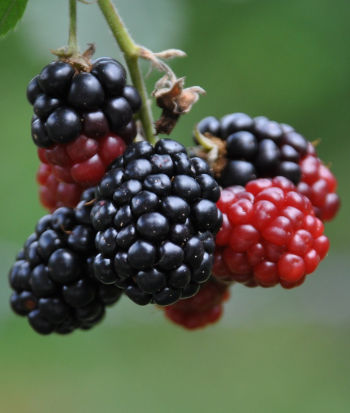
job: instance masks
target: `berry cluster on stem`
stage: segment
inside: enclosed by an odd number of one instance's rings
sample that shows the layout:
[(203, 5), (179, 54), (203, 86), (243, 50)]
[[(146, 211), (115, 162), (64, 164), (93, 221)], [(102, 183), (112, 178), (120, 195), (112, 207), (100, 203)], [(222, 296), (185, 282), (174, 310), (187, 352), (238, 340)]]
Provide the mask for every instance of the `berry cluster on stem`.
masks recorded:
[[(273, 121), (264, 116), (252, 117), (243, 113), (230, 113), (218, 119), (210, 115), (198, 123), (193, 136), (197, 146), (190, 155), (183, 145), (173, 139), (158, 139), (157, 134), (170, 134), (182, 114), (189, 112), (204, 90), (198, 86), (184, 88), (184, 78), (178, 78), (163, 59), (185, 56), (182, 51), (171, 49), (156, 54), (135, 43), (111, 0), (95, 0), (124, 56), (134, 86), (126, 85), (127, 73), (123, 65), (111, 57), (91, 58), (95, 50), (93, 44), (81, 55), (77, 40), (77, 0), (69, 0), (70, 25), (68, 46), (52, 52), (59, 58), (46, 66), (28, 85), (27, 98), (33, 106), (32, 135), (41, 162), (37, 176), (41, 202), (52, 213), (39, 220), (34, 233), (29, 236), (10, 271), (9, 280), (12, 288), (11, 305), (15, 313), (26, 317), (36, 332), (65, 334), (77, 329), (90, 329), (104, 317), (106, 307), (117, 302), (123, 293), (138, 305), (157, 304), (169, 320), (188, 329), (196, 329), (219, 321), (232, 284), (241, 283), (249, 287), (271, 287), (278, 284), (288, 289), (301, 285), (308, 274), (313, 273), (328, 251), (330, 243), (324, 233), (324, 221), (331, 220), (337, 213), (340, 203), (336, 190), (336, 178), (317, 156), (315, 147), (289, 125)], [(147, 59), (153, 67), (163, 72), (152, 94), (163, 113), (155, 123), (138, 58)]]

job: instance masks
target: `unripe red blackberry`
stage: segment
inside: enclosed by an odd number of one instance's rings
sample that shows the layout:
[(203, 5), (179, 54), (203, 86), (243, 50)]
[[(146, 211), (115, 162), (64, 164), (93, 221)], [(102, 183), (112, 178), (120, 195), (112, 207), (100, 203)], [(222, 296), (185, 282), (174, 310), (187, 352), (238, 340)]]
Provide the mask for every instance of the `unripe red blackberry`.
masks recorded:
[(328, 252), (329, 242), (327, 238), (323, 233), (324, 227), (320, 219), (316, 218), (310, 200), (298, 192), (294, 185), (288, 180), (282, 177), (270, 179), (260, 179), (249, 182), (246, 187), (234, 186), (223, 190), (218, 205), (223, 214), (223, 224), (216, 238), (215, 262), (213, 268), (213, 274), (217, 279), (240, 282), (250, 286), (260, 285), (264, 287), (270, 287), (279, 283), (285, 288), (291, 288), (299, 285), (304, 282), (306, 275), (314, 272), (320, 262)]
[(61, 334), (67, 334), (76, 329), (88, 329), (96, 324), (103, 318), (106, 306), (115, 303), (120, 298), (122, 291), (115, 285), (100, 285), (92, 275), (92, 265), (95, 248), (94, 242), (95, 232), (90, 223), (90, 212), (94, 195), (94, 190), (90, 189), (85, 191), (76, 210), (68, 208), (59, 208), (53, 214), (44, 216), (37, 224), (35, 231), (27, 240), (25, 244), (9, 274), (10, 284), (14, 291), (11, 297), (11, 306), (15, 313), (22, 316), (26, 316), (33, 329), (42, 334), (48, 334), (54, 332)]
[(187, 329), (192, 330), (206, 327), (210, 324), (216, 323), (221, 318), (223, 311), (223, 304), (229, 297), (228, 285), (217, 282), (213, 277), (206, 283), (205, 283), (197, 295), (186, 299), (181, 300), (174, 304), (164, 308), (164, 312), (166, 317), (173, 322)]
[(127, 148), (123, 156), (118, 158), (97, 187), (97, 201), (92, 211), (92, 222), (97, 232), (96, 239), (96, 246), (99, 253), (96, 257), (94, 265), (96, 278), (103, 283), (115, 283), (125, 290), (126, 295), (138, 304), (143, 305), (153, 302), (162, 305), (172, 304), (182, 297), (188, 297), (194, 295), (211, 274), (214, 245), (214, 235), (221, 226), (221, 215), (215, 204), (220, 195), (219, 187), (211, 176), (207, 163), (199, 158), (189, 158), (184, 147), (173, 140), (162, 139), (153, 147), (147, 142), (134, 143)]
[(99, 138), (112, 133), (122, 136), (122, 132), (133, 119), (133, 114), (139, 110), (141, 105), (141, 100), (137, 91), (131, 86), (126, 85), (126, 71), (120, 63), (111, 58), (102, 58), (94, 61), (90, 64), (85, 65), (83, 71), (81, 67), (67, 61), (55, 61), (44, 67), (40, 74), (33, 78), (27, 88), (27, 98), (33, 106), (34, 114), (32, 121), (32, 138), (37, 146), (47, 148), (55, 144), (72, 143), (81, 133), (91, 138)]

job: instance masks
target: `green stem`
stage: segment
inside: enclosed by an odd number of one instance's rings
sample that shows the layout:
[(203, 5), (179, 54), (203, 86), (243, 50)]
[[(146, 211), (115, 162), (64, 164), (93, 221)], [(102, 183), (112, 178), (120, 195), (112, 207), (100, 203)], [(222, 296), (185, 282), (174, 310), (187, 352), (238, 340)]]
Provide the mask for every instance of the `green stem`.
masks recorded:
[(140, 48), (133, 40), (111, 0), (98, 0), (97, 2), (111, 30), (113, 35), (124, 55), (130, 74), (133, 84), (140, 94), (142, 101), (142, 106), (140, 112), (140, 119), (142, 123), (146, 139), (151, 143), (154, 144), (157, 140), (153, 132), (153, 121), (152, 114), (144, 81), (140, 68), (138, 59), (140, 54)]
[(206, 137), (201, 133), (199, 131), (196, 126), (194, 130), (194, 135), (199, 144), (207, 151), (209, 151), (215, 148), (216, 146), (211, 140)]
[(68, 40), (69, 51), (74, 55), (78, 53), (77, 32), (77, 5), (76, 0), (69, 0), (69, 14), (70, 18), (69, 35), (69, 42)]

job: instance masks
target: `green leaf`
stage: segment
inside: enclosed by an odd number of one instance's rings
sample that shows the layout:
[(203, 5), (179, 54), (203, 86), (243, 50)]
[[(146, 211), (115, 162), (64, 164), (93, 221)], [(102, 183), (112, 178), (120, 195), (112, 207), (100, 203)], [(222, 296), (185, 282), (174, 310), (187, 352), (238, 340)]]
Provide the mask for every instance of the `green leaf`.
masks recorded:
[(24, 13), (28, 0), (0, 0), (0, 37), (5, 35), (12, 29), (13, 29), (22, 17)]

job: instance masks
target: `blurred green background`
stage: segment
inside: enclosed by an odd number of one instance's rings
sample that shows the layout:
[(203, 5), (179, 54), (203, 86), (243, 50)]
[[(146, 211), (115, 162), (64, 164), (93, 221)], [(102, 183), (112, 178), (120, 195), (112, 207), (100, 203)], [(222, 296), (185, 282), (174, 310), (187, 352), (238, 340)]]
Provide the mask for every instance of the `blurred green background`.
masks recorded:
[[(0, 43), (0, 120), (1, 126), (0, 177), (1, 181), (0, 226), (0, 413), (127, 412), (220, 412), (307, 413), (350, 412), (349, 382), (350, 378), (349, 229), (349, 210), (350, 28), (349, 24), (350, 4), (348, 0), (132, 0), (115, 1), (136, 40), (154, 51), (174, 47), (187, 51), (188, 57), (172, 63), (179, 76), (186, 75), (188, 85), (198, 84), (206, 89), (207, 94), (178, 125), (173, 136), (189, 145), (193, 123), (210, 114), (220, 116), (233, 111), (243, 111), (253, 115), (264, 115), (293, 125), (310, 140), (322, 138), (319, 154), (338, 176), (343, 206), (338, 218), (326, 227), (333, 246), (328, 258), (301, 288), (289, 292), (277, 287), (270, 290), (235, 287), (220, 324), (202, 331), (189, 333), (169, 324), (158, 309), (136, 307), (126, 299), (110, 310), (104, 323), (89, 333), (79, 332), (67, 337), (40, 337), (31, 331), (25, 320), (15, 317), (8, 308), (7, 273), (15, 254), (44, 211), (38, 203), (34, 178), (38, 163), (34, 146), (30, 138), (31, 109), (25, 98), (25, 89), (28, 82), (52, 57), (48, 50), (65, 44), (68, 24), (66, 1), (30, 0), (24, 19), (16, 30)], [(79, 40), (81, 47), (92, 41), (96, 43), (98, 55), (120, 56), (96, 5), (79, 5)], [(153, 73), (148, 79), (149, 91), (159, 75)]]

